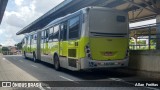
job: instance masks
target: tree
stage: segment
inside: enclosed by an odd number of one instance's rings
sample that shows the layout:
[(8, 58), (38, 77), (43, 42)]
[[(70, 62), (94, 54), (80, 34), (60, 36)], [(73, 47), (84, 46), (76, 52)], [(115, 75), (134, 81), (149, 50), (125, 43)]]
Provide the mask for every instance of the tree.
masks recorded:
[(0, 48), (0, 53), (2, 53), (2, 48)]
[(0, 53), (2, 53), (2, 45), (0, 43)]
[(22, 48), (22, 43), (19, 43), (14, 45), (16, 46), (18, 50), (21, 50)]
[(7, 55), (9, 51), (10, 51), (8, 47), (2, 47), (2, 51), (3, 55)]
[(9, 48), (7, 47), (2, 47), (2, 52), (5, 51), (9, 51)]

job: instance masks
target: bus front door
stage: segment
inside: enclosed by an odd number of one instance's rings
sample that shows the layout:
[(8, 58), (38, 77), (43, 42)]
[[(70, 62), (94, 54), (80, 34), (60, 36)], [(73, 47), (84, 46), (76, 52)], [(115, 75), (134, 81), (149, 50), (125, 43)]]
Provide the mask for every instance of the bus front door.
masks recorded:
[(68, 64), (67, 63), (68, 51), (68, 47), (67, 34), (67, 22), (63, 23), (60, 25), (60, 35), (59, 48), (60, 62), (62, 67), (67, 68)]

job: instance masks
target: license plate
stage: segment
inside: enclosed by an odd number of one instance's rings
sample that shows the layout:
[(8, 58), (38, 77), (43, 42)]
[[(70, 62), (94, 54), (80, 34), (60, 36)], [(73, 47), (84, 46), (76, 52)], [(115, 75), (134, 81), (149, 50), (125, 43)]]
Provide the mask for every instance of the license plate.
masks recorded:
[(111, 52), (107, 52), (103, 55), (108, 56), (113, 56), (113, 53)]
[(104, 63), (104, 65), (114, 65), (116, 63), (111, 62), (113, 63)]

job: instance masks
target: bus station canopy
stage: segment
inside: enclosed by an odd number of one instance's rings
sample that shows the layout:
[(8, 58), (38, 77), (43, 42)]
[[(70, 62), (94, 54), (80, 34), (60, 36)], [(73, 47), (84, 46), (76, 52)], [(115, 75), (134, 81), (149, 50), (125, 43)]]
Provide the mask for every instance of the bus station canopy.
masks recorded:
[(32, 22), (32, 23), (25, 27), (16, 34), (18, 35), (28, 33), (34, 31), (35, 31), (42, 28), (48, 24), (55, 19), (66, 15), (70, 13), (72, 13), (82, 8), (89, 6), (98, 6), (103, 7), (112, 8), (126, 12), (128, 12), (129, 20), (129, 22), (133, 22), (140, 21), (144, 20), (151, 19), (155, 18), (159, 13), (160, 15), (160, 0), (65, 0), (60, 4), (43, 15), (36, 20)]
[(4, 12), (8, 2), (8, 0), (0, 0), (0, 25), (4, 14)]

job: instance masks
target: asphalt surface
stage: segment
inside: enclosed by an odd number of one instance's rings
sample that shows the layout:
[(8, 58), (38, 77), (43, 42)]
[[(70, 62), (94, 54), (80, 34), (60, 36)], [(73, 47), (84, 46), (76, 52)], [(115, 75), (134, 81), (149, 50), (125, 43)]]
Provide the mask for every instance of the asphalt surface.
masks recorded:
[[(69, 81), (64, 83), (66, 84), (71, 82), (76, 86), (71, 87), (62, 87), (44, 88), (44, 90), (51, 90), (49, 89), (56, 90), (60, 90), (58, 89), (65, 90), (120, 90), (118, 89), (127, 90), (160, 90), (159, 88), (155, 87), (134, 87), (135, 85), (136, 84), (131, 82), (134, 81), (153, 81), (153, 79), (145, 78), (146, 77), (141, 77), (134, 75), (130, 75), (126, 73), (119, 72), (119, 71), (114, 69), (110, 70), (101, 70), (95, 71), (89, 72), (91, 71), (83, 72), (77, 72), (64, 69), (63, 69), (60, 71), (58, 71), (54, 70), (54, 66), (51, 64), (50, 64), (43, 62), (34, 63), (31, 59), (26, 59), (22, 56), (5, 56), (5, 58), (18, 67), (24, 71), (40, 81), (62, 81), (57, 83), (63, 83), (64, 85), (63, 81), (67, 81)], [(111, 87), (107, 87), (103, 86), (103, 87), (96, 85), (96, 81), (97, 82), (101, 82), (102, 81), (109, 81), (108, 86), (111, 85)], [(79, 84), (84, 84), (87, 86), (83, 87), (75, 87)], [(119, 82), (121, 83), (117, 83), (117, 81)], [(97, 84), (101, 84), (99, 83), (97, 83)], [(88, 87), (87, 85), (88, 83)]]

